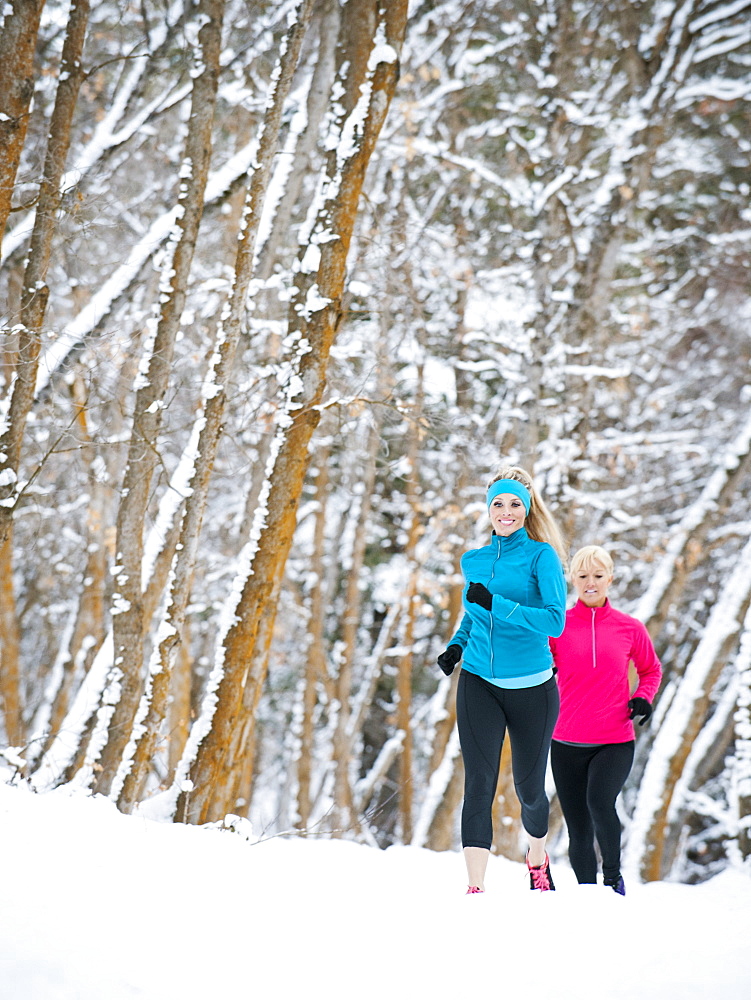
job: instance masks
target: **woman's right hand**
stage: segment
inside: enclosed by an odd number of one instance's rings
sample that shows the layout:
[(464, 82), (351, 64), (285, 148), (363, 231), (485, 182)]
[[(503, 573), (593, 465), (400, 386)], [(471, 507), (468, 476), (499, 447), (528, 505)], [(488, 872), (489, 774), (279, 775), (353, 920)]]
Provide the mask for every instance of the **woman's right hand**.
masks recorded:
[(470, 582), (467, 591), (466, 597), (469, 602), (478, 604), (488, 611), (492, 611), (492, 594), (484, 584), (477, 582)]
[(438, 656), (437, 661), (438, 665), (446, 676), (450, 676), (456, 665), (462, 657), (463, 652), (462, 647), (457, 644), (450, 644), (445, 651)]
[(631, 719), (639, 719), (639, 725), (642, 726), (650, 719), (653, 711), (652, 706), (649, 701), (641, 697), (633, 697), (628, 703)]

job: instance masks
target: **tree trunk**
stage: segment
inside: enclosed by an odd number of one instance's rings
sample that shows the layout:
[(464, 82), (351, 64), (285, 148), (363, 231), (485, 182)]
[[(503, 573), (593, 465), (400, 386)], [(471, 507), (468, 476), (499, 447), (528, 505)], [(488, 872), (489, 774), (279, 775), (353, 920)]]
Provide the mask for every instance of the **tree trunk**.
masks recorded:
[(319, 139), (321, 124), (328, 107), (335, 70), (335, 51), (338, 38), (341, 14), (338, 0), (325, 0), (319, 4), (318, 49), (307, 99), (305, 127), (294, 146), (293, 161), (274, 215), (273, 222), (269, 233), (258, 253), (257, 277), (263, 281), (272, 275), (277, 252), (284, 239), (289, 234), (294, 210), (306, 180), (312, 173), (314, 165), (313, 159)]
[[(58, 86), (49, 129), (49, 136), (22, 292), (17, 361), (9, 399), (7, 426), (0, 439), (0, 545), (8, 537), (11, 521), (18, 498), (19, 468), (26, 422), (35, 394), (42, 328), (49, 292), (46, 281), (61, 199), (60, 183), (70, 144), (71, 123), (84, 73), (81, 62), (89, 11), (89, 0), (73, 0), (64, 41)], [(2, 211), (3, 180), (0, 176), (0, 215)], [(4, 70), (0, 67), (0, 94), (3, 93), (2, 74)], [(28, 24), (23, 36), (27, 40)], [(0, 128), (8, 125), (0, 122)]]
[(493, 853), (513, 860), (518, 860), (521, 831), (521, 810), (515, 790), (511, 765), (511, 745), (507, 734), (502, 749), (498, 784), (493, 806), (493, 824), (494, 832), (492, 849)]
[(0, 697), (2, 704), (6, 736), (9, 743), (17, 748), (23, 746), (26, 737), (21, 704), (19, 653), (20, 640), (16, 605), (14, 593), (12, 559), (13, 536), (12, 532), (0, 546), (0, 624), (3, 642), (0, 646)]
[[(86, 761), (89, 745), (95, 730), (97, 711), (113, 661), (112, 632), (110, 628), (93, 660), (90, 669), (77, 692), (58, 734), (40, 762), (32, 783), (37, 791), (44, 791), (74, 777)], [(178, 536), (178, 519), (187, 482), (182, 462), (171, 478), (169, 488), (161, 498), (158, 516), (150, 534), (149, 551), (156, 551), (153, 560), (145, 563), (143, 568), (145, 617), (151, 621), (167, 584)], [(92, 754), (89, 759), (89, 768), (83, 784), (89, 784), (96, 755)]]
[(407, 481), (406, 495), (409, 511), (409, 525), (405, 556), (408, 564), (411, 568), (407, 592), (407, 609), (403, 641), (405, 652), (398, 665), (396, 725), (398, 730), (404, 733), (400, 761), (399, 784), (399, 811), (402, 842), (411, 843), (413, 832), (413, 788), (412, 759), (413, 741), (410, 721), (412, 697), (412, 675), (414, 659), (415, 623), (421, 601), (418, 588), (419, 566), (417, 555), (417, 545), (423, 530), (420, 516), (419, 459), (421, 443), (424, 435), (423, 416), (424, 394), (424, 370), (422, 359), (417, 366), (417, 383), (416, 398), (411, 416), (408, 452), (409, 471)]
[[(425, 846), (431, 850), (438, 851), (450, 850), (455, 846), (457, 814), (463, 799), (465, 773), (457, 736), (456, 751), (450, 759), (451, 769), (439, 803), (434, 813), (429, 829)], [(453, 744), (449, 747), (454, 749)]]
[(82, 446), (82, 456), (88, 471), (89, 504), (87, 510), (86, 551), (87, 555), (75, 623), (66, 649), (62, 650), (62, 671), (59, 679), (53, 678), (57, 685), (45, 726), (40, 724), (36, 732), (44, 729), (45, 741), (36, 756), (37, 760), (47, 751), (59, 733), (68, 711), (72, 692), (82, 676), (86, 675), (105, 637), (105, 601), (107, 554), (105, 527), (109, 522), (107, 498), (109, 491), (101, 480), (96, 461), (96, 450), (92, 441), (88, 426), (84, 384), (79, 377), (72, 384), (71, 388), (76, 414), (76, 423)]
[[(257, 649), (264, 651), (265, 659), (252, 665), (244, 691), (239, 721), (232, 734), (232, 742), (228, 752), (223, 755), (212, 790), (212, 794), (206, 810), (206, 822), (218, 822), (229, 812), (236, 812), (239, 798), (249, 807), (258, 740), (255, 722), (256, 713), (268, 672), (268, 660), (274, 625), (273, 616), (261, 620), (257, 635)], [(271, 600), (275, 605), (279, 593), (271, 594)]]
[[(3, 586), (5, 611), (13, 608), (12, 535), (12, 520), (19, 493), (19, 471), (25, 427), (34, 396), (41, 343), (41, 332), (49, 292), (46, 281), (60, 201), (60, 181), (68, 153), (72, 118), (83, 76), (81, 60), (89, 11), (89, 0), (74, 0), (71, 7), (63, 49), (58, 83), (29, 253), (23, 281), (18, 349), (14, 375), (10, 383), (6, 427), (0, 439), (0, 545), (4, 563)], [(4, 230), (15, 176), (26, 130), (27, 112), (33, 91), (32, 62), (42, 4), (14, 4), (13, 12), (6, 18), (0, 49), (0, 128), (0, 178), (0, 236)], [(22, 727), (18, 680), (18, 644), (12, 639), (17, 633), (17, 624), (7, 633), (3, 669), (6, 679), (6, 718), (15, 737), (21, 738)], [(13, 51), (6, 51), (6, 44), (13, 44)]]
[(464, 774), (456, 724), (456, 689), (461, 671), (457, 668), (449, 678), (442, 677), (433, 699), (435, 706), (428, 711), (429, 718), (436, 719), (425, 793), (415, 825), (412, 841), (413, 846), (424, 846), (434, 850), (449, 850), (453, 843), (456, 808), (462, 797)]
[(37, 37), (44, 0), (13, 0), (10, 4), (6, 3), (0, 36), (0, 245), (7, 225), (17, 172), (25, 140), (34, 90), (34, 60)]
[(142, 590), (143, 532), (153, 474), (158, 458), (158, 444), (176, 337), (179, 330), (202, 213), (211, 156), (213, 122), (220, 66), (224, 0), (199, 0), (195, 13), (199, 29), (197, 50), (194, 55), (198, 75), (194, 79), (178, 206), (178, 213), (160, 287), (160, 312), (154, 335), (143, 362), (145, 368), (138, 376), (129, 449), (117, 517), (116, 563), (113, 617), (114, 663), (108, 686), (119, 693), (114, 709), (105, 708), (109, 716), (107, 738), (99, 759), (99, 768), (94, 787), (97, 792), (109, 795), (131, 732), (142, 690), (143, 644), (146, 624)]
[(234, 281), (226, 314), (218, 330), (218, 344), (204, 390), (203, 408), (196, 423), (194, 467), (182, 523), (167, 612), (159, 631), (150, 669), (144, 709), (145, 721), (118, 799), (121, 811), (131, 811), (137, 801), (166, 708), (172, 669), (184, 621), (211, 475), (222, 430), (227, 391), (243, 322), (248, 289), (252, 275), (256, 238), (274, 154), (277, 148), (283, 108), (297, 63), (313, 0), (303, 0), (284, 47), (275, 84), (269, 99), (261, 130), (256, 168), (251, 179), (237, 253)]
[(741, 484), (745, 482), (751, 466), (751, 417), (747, 417), (733, 441), (725, 450), (697, 499), (693, 502), (671, 534), (662, 557), (658, 562), (649, 584), (639, 601), (634, 612), (635, 616), (646, 624), (653, 638), (659, 635), (671, 607), (677, 603), (691, 570), (698, 564), (705, 549), (705, 542), (711, 530), (723, 519)]
[(735, 752), (733, 770), (733, 791), (735, 798), (734, 806), (738, 820), (738, 847), (741, 857), (746, 861), (751, 855), (751, 614), (746, 618), (740, 649), (736, 659), (737, 683), (737, 709), (734, 717), (735, 725)]
[[(36, 790), (44, 791), (58, 784), (64, 772), (69, 781), (84, 763), (96, 720), (97, 711), (113, 662), (111, 625), (106, 631), (101, 644), (73, 695), (73, 700), (56, 735), (36, 765), (32, 781)], [(160, 498), (157, 512), (146, 546), (147, 557), (142, 568), (144, 612), (146, 620), (151, 621), (163, 596), (178, 538), (179, 519), (188, 485), (188, 473), (185, 460), (181, 459), (170, 478), (169, 485)], [(111, 484), (114, 477), (109, 472), (105, 480), (89, 486), (102, 494), (102, 510), (106, 504), (107, 516), (103, 519), (102, 558), (104, 564), (113, 562), (115, 542), (110, 530), (109, 504), (113, 502)], [(107, 427), (114, 439), (127, 440), (121, 420), (125, 407), (123, 397), (118, 393), (107, 416)], [(118, 383), (121, 392), (126, 392), (133, 379), (133, 370), (139, 359), (125, 358), (121, 367)], [(119, 468), (120, 452), (109, 447), (103, 452), (108, 463)], [(89, 784), (92, 776), (89, 768), (83, 784)], [(100, 506), (98, 501), (92, 501), (93, 510)], [(89, 466), (95, 478), (97, 473), (93, 466)]]
[(655, 738), (640, 786), (629, 833), (626, 864), (639, 867), (645, 881), (654, 881), (663, 878), (667, 859), (666, 840), (669, 813), (676, 784), (681, 776), (692, 746), (705, 722), (711, 693), (718, 676), (738, 639), (739, 625), (751, 604), (751, 540), (746, 546), (706, 625), (702, 638), (683, 677), (677, 683), (676, 691)]
[(299, 738), (300, 742), (297, 763), (297, 825), (301, 831), (307, 830), (312, 811), (312, 787), (314, 756), (314, 714), (318, 699), (318, 687), (326, 674), (326, 661), (324, 641), (324, 629), (326, 602), (325, 593), (324, 553), (326, 536), (327, 501), (329, 485), (328, 465), (330, 450), (328, 446), (318, 447), (315, 457), (317, 469), (315, 480), (316, 511), (311, 568), (313, 584), (309, 600), (307, 637), (308, 641), (304, 675), (301, 681), (301, 714)]
[[(407, 3), (400, 0), (381, 11), (386, 46), (381, 46), (373, 72), (365, 71), (373, 45), (373, 32), (351, 52), (341, 105), (351, 104), (355, 110), (338, 123), (324, 194), (326, 198), (302, 260), (297, 295), (290, 315), (289, 338), (301, 345), (298, 380), (293, 385), (288, 411), (277, 434), (263, 526), (241, 589), (234, 620), (223, 642), (221, 670), (209, 731), (202, 737), (190, 774), (192, 793), (180, 792), (176, 819), (203, 823), (219, 767), (231, 743), (242, 699), (242, 692), (251, 666), (265, 663), (267, 649), (259, 649), (256, 642), (261, 617), (274, 617), (275, 608), (270, 599), (278, 589), (294, 532), (297, 507), (308, 463), (308, 447), (319, 420), (330, 350), (339, 323), (348, 252), (365, 172), (396, 86), (398, 72), (397, 59), (406, 26)], [(353, 0), (346, 8), (354, 17), (365, 18), (371, 3)], [(356, 121), (357, 141), (342, 145)]]
[[(362, 607), (362, 594), (360, 583), (365, 558), (376, 477), (376, 464), (381, 442), (382, 421), (380, 411), (372, 413), (367, 443), (363, 456), (364, 467), (360, 476), (359, 508), (356, 519), (352, 550), (345, 563), (346, 585), (342, 615), (340, 620), (341, 646), (337, 660), (337, 671), (335, 695), (336, 725), (332, 742), (332, 759), (334, 767), (334, 805), (331, 815), (332, 829), (336, 837), (348, 830), (358, 828), (358, 818), (354, 813), (351, 776), (353, 768), (352, 754), (361, 729), (353, 727), (352, 709), (353, 673), (357, 649), (357, 639)], [(378, 382), (384, 390), (390, 381), (390, 370), (383, 357)], [(409, 719), (409, 700), (406, 718)]]
[(168, 772), (166, 783), (171, 784), (188, 740), (191, 717), (192, 664), (187, 646), (182, 644), (172, 676), (168, 713)]
[[(461, 669), (455, 669), (451, 677), (451, 683), (443, 717), (436, 727), (432, 756), (429, 766), (429, 783), (443, 771), (444, 775), (440, 778), (441, 798), (433, 807), (424, 845), (433, 850), (450, 850), (454, 844), (457, 809), (462, 801), (464, 788), (464, 770), (456, 726), (456, 690)], [(452, 571), (446, 599), (446, 620), (450, 626), (450, 632), (443, 640), (446, 644), (463, 618), (461, 556), (466, 547), (467, 529), (466, 517), (461, 506), (455, 503), (441, 511), (441, 523), (437, 529), (439, 536), (455, 539), (452, 552)], [(460, 369), (456, 369), (457, 401), (459, 408), (458, 420), (462, 422), (469, 388), (466, 384), (466, 374)], [(467, 485), (467, 462), (465, 453), (458, 453), (455, 458), (459, 470), (454, 496), (461, 499)], [(463, 308), (458, 314), (463, 317)]]

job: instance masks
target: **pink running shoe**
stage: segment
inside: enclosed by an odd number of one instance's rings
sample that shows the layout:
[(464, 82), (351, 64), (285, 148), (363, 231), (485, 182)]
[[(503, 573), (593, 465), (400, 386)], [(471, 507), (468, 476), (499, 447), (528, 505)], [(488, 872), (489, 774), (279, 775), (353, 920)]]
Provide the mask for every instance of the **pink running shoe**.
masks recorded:
[(543, 864), (539, 866), (530, 866), (528, 854), (526, 860), (530, 876), (530, 889), (533, 890), (537, 889), (543, 891), (555, 890), (555, 888), (550, 871), (549, 860), (547, 853)]
[(483, 893), (485, 890), (473, 885), (468, 887), (466, 894)]

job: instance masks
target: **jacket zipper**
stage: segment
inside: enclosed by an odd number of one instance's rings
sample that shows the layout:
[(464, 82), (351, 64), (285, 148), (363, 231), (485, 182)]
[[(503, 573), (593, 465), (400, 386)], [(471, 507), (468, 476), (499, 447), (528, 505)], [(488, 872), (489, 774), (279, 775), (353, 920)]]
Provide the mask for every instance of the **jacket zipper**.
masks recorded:
[[(489, 633), (490, 649), (490, 676), (495, 678), (494, 667), (493, 634), (493, 617), (491, 609), (490, 616), (490, 629)], [(492, 565), (489, 583), (492, 583), (495, 573), (495, 566), (501, 555), (501, 544), (500, 537), (496, 537), (496, 545), (497, 549), (495, 558)]]
[(592, 607), (591, 628), (592, 654), (592, 668), (596, 669), (597, 665), (596, 658), (595, 631), (595, 623), (596, 609)]

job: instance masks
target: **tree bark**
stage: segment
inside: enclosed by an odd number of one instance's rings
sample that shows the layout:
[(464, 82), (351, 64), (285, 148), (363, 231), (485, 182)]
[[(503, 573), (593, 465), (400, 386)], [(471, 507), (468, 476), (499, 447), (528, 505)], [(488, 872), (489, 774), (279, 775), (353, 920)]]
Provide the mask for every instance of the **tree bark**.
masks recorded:
[(304, 674), (301, 680), (301, 713), (299, 737), (300, 743), (296, 765), (297, 773), (297, 815), (296, 824), (301, 831), (307, 830), (313, 807), (312, 785), (314, 766), (315, 709), (318, 702), (318, 687), (323, 681), (326, 674), (326, 658), (324, 640), (324, 626), (327, 603), (325, 593), (325, 555), (327, 504), (329, 485), (328, 465), (330, 449), (327, 443), (317, 449), (314, 460), (317, 468), (315, 479), (316, 511), (311, 563), (312, 586), (308, 602), (307, 651)]
[(172, 675), (171, 694), (168, 700), (167, 726), (168, 740), (168, 775), (166, 780), (169, 785), (173, 780), (188, 739), (191, 717), (192, 664), (187, 646), (182, 644)]
[(45, 740), (37, 759), (47, 751), (60, 731), (69, 708), (70, 700), (74, 687), (87, 672), (105, 637), (105, 601), (107, 554), (105, 527), (109, 523), (107, 495), (109, 491), (101, 480), (101, 472), (96, 463), (96, 450), (89, 431), (84, 387), (80, 378), (73, 381), (71, 388), (83, 458), (88, 471), (89, 502), (86, 520), (86, 560), (76, 618), (67, 648), (63, 652), (62, 672), (50, 709), (45, 729)]
[(248, 289), (252, 275), (256, 238), (274, 154), (277, 148), (283, 108), (298, 60), (300, 49), (310, 16), (313, 0), (303, 0), (287, 38), (279, 64), (279, 72), (269, 100), (261, 131), (256, 169), (251, 179), (238, 247), (233, 285), (226, 313), (218, 332), (218, 344), (204, 391), (204, 404), (196, 425), (200, 429), (189, 496), (183, 516), (166, 617), (161, 626), (149, 673), (143, 730), (137, 741), (133, 759), (119, 794), (118, 805), (122, 811), (130, 811), (137, 801), (166, 708), (171, 673), (184, 621), (211, 475), (223, 427), (224, 412), (227, 401), (227, 383), (231, 375), (244, 317)]
[(106, 708), (109, 718), (107, 738), (99, 759), (99, 768), (94, 787), (97, 792), (109, 795), (131, 732), (142, 690), (143, 646), (146, 624), (142, 591), (143, 531), (153, 475), (158, 459), (158, 443), (176, 338), (187, 294), (188, 284), (203, 208), (211, 156), (213, 123), (220, 66), (224, 0), (201, 0), (194, 11), (199, 27), (195, 59), (199, 71), (194, 80), (178, 202), (178, 214), (160, 288), (161, 309), (152, 343), (144, 360), (145, 370), (138, 376), (130, 443), (117, 517), (116, 563), (113, 617), (114, 663), (108, 686), (118, 694), (114, 709)]
[(456, 817), (463, 798), (465, 774), (457, 736), (455, 748), (451, 742), (446, 749), (455, 750), (447, 762), (450, 767), (449, 776), (442, 791), (441, 797), (433, 814), (428, 830), (425, 846), (431, 850), (438, 851), (452, 850), (455, 843)]
[[(380, 412), (372, 413), (367, 443), (363, 456), (364, 467), (360, 476), (359, 509), (354, 530), (353, 546), (346, 561), (346, 584), (342, 614), (340, 619), (341, 645), (337, 659), (337, 670), (335, 684), (336, 725), (332, 741), (332, 760), (334, 768), (334, 805), (331, 815), (332, 829), (336, 837), (348, 830), (358, 828), (358, 818), (353, 807), (352, 772), (352, 755), (363, 719), (353, 719), (351, 702), (353, 686), (353, 674), (357, 649), (357, 639), (362, 607), (362, 594), (360, 583), (365, 557), (376, 476), (376, 464), (381, 441), (382, 422)], [(390, 370), (382, 356), (379, 381), (383, 390), (390, 379)], [(409, 702), (405, 718), (409, 719)]]
[(275, 258), (284, 238), (288, 236), (294, 211), (306, 180), (312, 174), (314, 167), (314, 156), (319, 139), (320, 127), (328, 106), (335, 70), (335, 54), (341, 14), (338, 0), (327, 0), (319, 6), (318, 48), (306, 105), (306, 120), (305, 127), (294, 148), (292, 167), (275, 211), (271, 229), (258, 254), (257, 276), (262, 282), (272, 275)]
[[(296, 300), (290, 315), (289, 335), (301, 346), (302, 354), (285, 421), (279, 429), (262, 530), (237, 603), (236, 617), (223, 642), (221, 671), (209, 732), (202, 738), (190, 774), (192, 793), (181, 792), (175, 818), (199, 823), (204, 821), (217, 772), (231, 741), (242, 699), (242, 691), (251, 669), (265, 663), (267, 650), (258, 648), (256, 640), (261, 617), (275, 617), (272, 596), (278, 589), (294, 532), (297, 507), (308, 463), (308, 446), (319, 421), (329, 354), (340, 320), (340, 305), (344, 287), (346, 262), (365, 172), (395, 89), (398, 73), (397, 61), (406, 28), (407, 3), (400, 0), (379, 10), (379, 21), (387, 48), (382, 47), (372, 71), (364, 71), (373, 47), (371, 35), (352, 56), (341, 102), (356, 109), (340, 121), (326, 179), (325, 200), (310, 243), (303, 256)], [(365, 17), (371, 5), (363, 0), (351, 0), (346, 9), (354, 16)], [(356, 121), (357, 134), (344, 146)], [(358, 106), (365, 114), (355, 118)], [(363, 75), (354, 74), (358, 66)]]
[(736, 800), (733, 804), (738, 820), (738, 847), (741, 857), (745, 860), (751, 857), (751, 619), (747, 615), (739, 653), (736, 660), (737, 680), (737, 705), (734, 718), (735, 724), (735, 751), (733, 773), (733, 790)]
[(512, 749), (507, 735), (502, 748), (498, 783), (493, 806), (493, 824), (494, 832), (492, 849), (493, 853), (513, 860), (518, 860), (521, 829), (521, 810), (515, 790), (511, 765), (511, 757)]
[(422, 531), (419, 503), (419, 457), (423, 431), (424, 369), (421, 361), (418, 365), (416, 398), (411, 416), (408, 452), (409, 471), (407, 480), (406, 497), (409, 510), (409, 525), (405, 556), (410, 567), (410, 573), (407, 591), (407, 606), (403, 639), (405, 653), (399, 662), (397, 678), (397, 700), (396, 721), (397, 729), (404, 734), (400, 757), (399, 784), (399, 808), (401, 836), (404, 843), (410, 843), (413, 833), (413, 740), (410, 722), (412, 698), (412, 675), (414, 660), (415, 624), (421, 600), (418, 589), (419, 567), (417, 547)]
[(13, 582), (13, 562), (12, 558), (13, 538), (12, 532), (0, 545), (0, 625), (2, 636), (0, 647), (0, 697), (2, 704), (6, 736), (9, 743), (17, 748), (25, 743), (26, 734), (22, 712), (19, 656), (20, 638)]
[[(90, 742), (95, 730), (97, 710), (113, 661), (112, 631), (110, 627), (94, 658), (90, 669), (76, 693), (73, 703), (56, 737), (40, 762), (33, 783), (36, 790), (45, 791), (58, 784), (72, 779), (85, 763)], [(169, 487), (160, 500), (159, 509), (148, 548), (155, 556), (143, 566), (145, 618), (152, 620), (166, 587), (178, 537), (179, 519), (186, 487), (186, 473), (182, 461), (171, 478)], [(95, 761), (96, 755), (92, 753), (89, 759), (90, 771)], [(90, 783), (90, 773), (82, 783)]]
[(649, 583), (634, 612), (635, 616), (645, 623), (653, 639), (659, 635), (671, 607), (677, 603), (691, 571), (697, 566), (706, 550), (705, 542), (710, 532), (724, 517), (739, 488), (746, 480), (751, 467), (751, 417), (747, 417), (734, 440), (726, 449), (699, 495), (673, 530)]
[(751, 541), (748, 541), (706, 625), (703, 636), (684, 675), (677, 683), (676, 691), (655, 738), (640, 786), (629, 832), (627, 864), (638, 865), (645, 881), (655, 881), (663, 877), (666, 864), (666, 835), (669, 828), (668, 817), (676, 784), (681, 776), (692, 746), (705, 722), (711, 693), (718, 676), (737, 641), (740, 625), (751, 604)]
[(0, 33), (0, 245), (11, 209), (13, 190), (24, 144), (30, 114), (29, 110), (34, 92), (34, 60), (37, 37), (44, 0), (11, 0), (9, 13), (5, 14)]
[[(26, 423), (35, 393), (42, 329), (49, 293), (46, 280), (61, 199), (60, 183), (70, 144), (72, 119), (84, 74), (81, 62), (89, 12), (89, 0), (73, 0), (66, 32), (54, 107), (49, 128), (49, 136), (27, 263), (24, 274), (18, 335), (18, 352), (8, 406), (7, 426), (0, 440), (0, 545), (9, 536), (10, 524), (19, 495), (19, 467)], [(0, 177), (0, 213), (3, 181)], [(0, 80), (0, 95), (4, 83)], [(0, 127), (8, 124), (0, 121)]]
[[(0, 544), (4, 564), (4, 610), (14, 607), (12, 560), (12, 520), (19, 495), (19, 471), (25, 427), (34, 396), (41, 343), (41, 333), (49, 292), (46, 279), (60, 204), (60, 182), (70, 143), (71, 122), (83, 76), (81, 61), (89, 11), (89, 0), (73, 0), (63, 47), (60, 71), (29, 253), (23, 281), (17, 355), (14, 374), (10, 382), (6, 427), (0, 439)], [(4, 230), (16, 171), (26, 129), (27, 112), (33, 91), (31, 67), (42, 4), (16, 3), (4, 26), (0, 56), (0, 109), (9, 108), (10, 121), (0, 116), (0, 165), (0, 236)], [(18, 679), (18, 643), (13, 640), (17, 625), (6, 634), (3, 671), (6, 676), (6, 720), (19, 740), (23, 730)], [(12, 52), (5, 51), (8, 44), (15, 46)]]
[[(243, 800), (245, 810), (249, 809), (258, 741), (255, 717), (268, 671), (268, 660), (274, 625), (274, 618), (270, 616), (261, 621), (257, 635), (257, 648), (262, 651), (265, 659), (252, 666), (244, 691), (238, 724), (233, 731), (231, 744), (227, 753), (223, 755), (206, 809), (206, 822), (218, 822), (229, 812), (236, 812), (239, 800)], [(278, 592), (271, 595), (271, 601), (275, 604), (278, 598)]]

